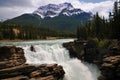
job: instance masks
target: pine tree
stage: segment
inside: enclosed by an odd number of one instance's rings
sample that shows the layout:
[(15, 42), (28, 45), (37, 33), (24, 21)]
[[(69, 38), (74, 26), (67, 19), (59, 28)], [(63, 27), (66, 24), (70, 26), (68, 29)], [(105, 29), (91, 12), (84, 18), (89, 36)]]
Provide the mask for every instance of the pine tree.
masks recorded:
[(120, 1), (118, 2), (117, 0), (114, 4), (114, 9), (113, 20), (112, 25), (113, 31), (114, 35), (113, 33), (113, 38), (120, 39), (120, 31), (119, 33), (120, 29)]
[(10, 35), (9, 33), (10, 39), (11, 40), (15, 39), (15, 33), (11, 27), (10, 29), (10, 33), (9, 31)]
[(99, 16), (98, 11), (94, 17), (94, 23), (95, 33), (96, 37), (100, 37), (101, 35), (100, 36), (101, 31), (100, 33), (101, 29), (101, 18)]
[(78, 26), (77, 28), (77, 32), (76, 32), (77, 34), (77, 38), (79, 41), (80, 37), (80, 30)]
[(3, 35), (1, 31), (0, 32), (0, 40), (4, 39), (3, 38)]

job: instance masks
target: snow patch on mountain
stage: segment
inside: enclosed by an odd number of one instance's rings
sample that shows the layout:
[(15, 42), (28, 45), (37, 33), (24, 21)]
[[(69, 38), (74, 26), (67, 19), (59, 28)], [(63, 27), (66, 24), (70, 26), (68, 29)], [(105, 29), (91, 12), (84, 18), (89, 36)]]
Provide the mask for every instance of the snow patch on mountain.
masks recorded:
[(78, 15), (84, 12), (83, 10), (74, 8), (71, 4), (72, 3), (64, 3), (62, 4), (57, 5), (55, 4), (50, 4), (43, 6), (39, 7), (36, 11), (33, 12), (33, 14), (36, 14), (40, 16), (41, 18), (50, 17), (52, 18), (60, 15), (72, 16), (73, 15)]

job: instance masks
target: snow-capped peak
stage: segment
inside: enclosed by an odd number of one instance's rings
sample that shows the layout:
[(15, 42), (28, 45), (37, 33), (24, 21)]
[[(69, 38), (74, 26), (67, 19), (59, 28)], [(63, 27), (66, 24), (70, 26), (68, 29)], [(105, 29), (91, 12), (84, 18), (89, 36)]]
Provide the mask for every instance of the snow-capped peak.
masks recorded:
[(69, 16), (77, 14), (75, 15), (77, 15), (83, 12), (81, 9), (76, 9), (70, 4), (72, 3), (67, 3), (66, 1), (66, 3), (55, 5), (57, 4), (50, 4), (43, 6), (39, 7), (36, 11), (33, 12), (33, 14), (37, 14), (38, 15), (42, 18), (49, 17), (53, 17), (58, 16), (62, 14), (63, 15)]

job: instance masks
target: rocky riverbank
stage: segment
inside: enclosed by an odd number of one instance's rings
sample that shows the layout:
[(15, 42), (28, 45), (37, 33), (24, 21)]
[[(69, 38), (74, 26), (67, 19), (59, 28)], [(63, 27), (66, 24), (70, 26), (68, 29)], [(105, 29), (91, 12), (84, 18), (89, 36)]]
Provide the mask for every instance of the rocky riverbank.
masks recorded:
[(119, 41), (115, 42), (114, 41), (111, 43), (115, 45), (104, 47), (97, 47), (95, 42), (92, 40), (89, 41), (77, 41), (66, 43), (63, 44), (64, 47), (69, 50), (71, 58), (72, 57), (77, 57), (77, 58), (86, 62), (96, 64), (101, 71), (101, 74), (98, 78), (98, 80), (119, 80), (120, 78), (120, 43)]
[(58, 80), (63, 78), (65, 73), (62, 66), (55, 64), (43, 64), (39, 66), (37, 66), (29, 65), (25, 63), (26, 61), (25, 56), (24, 58), (24, 53), (23, 49), (18, 47), (12, 46), (4, 46), (0, 47), (0, 80)]

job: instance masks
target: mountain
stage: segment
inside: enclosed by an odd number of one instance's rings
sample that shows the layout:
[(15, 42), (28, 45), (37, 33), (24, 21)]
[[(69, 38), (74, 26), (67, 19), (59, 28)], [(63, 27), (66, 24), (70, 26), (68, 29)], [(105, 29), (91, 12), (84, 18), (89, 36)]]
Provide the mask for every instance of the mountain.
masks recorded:
[(49, 5), (39, 7), (34, 13), (33, 11), (33, 13), (38, 15), (42, 17), (41, 18), (49, 17), (53, 18), (51, 17), (55, 17), (61, 15), (71, 16), (72, 15), (82, 13), (82, 10), (78, 9), (77, 10), (69, 3), (65, 3), (57, 5), (53, 4), (47, 4)]
[(54, 4), (50, 4), (43, 6), (41, 6), (36, 10), (32, 13), (30, 14), (24, 14), (20, 16), (14, 18), (6, 21), (3, 23), (19, 24), (31, 26), (35, 26), (40, 27), (52, 29), (59, 30), (75, 31), (76, 27), (81, 25), (85, 25), (83, 24), (92, 17), (92, 14), (90, 12), (86, 12), (80, 9), (75, 8), (69, 3), (64, 3), (62, 4), (57, 4), (59, 5)]

